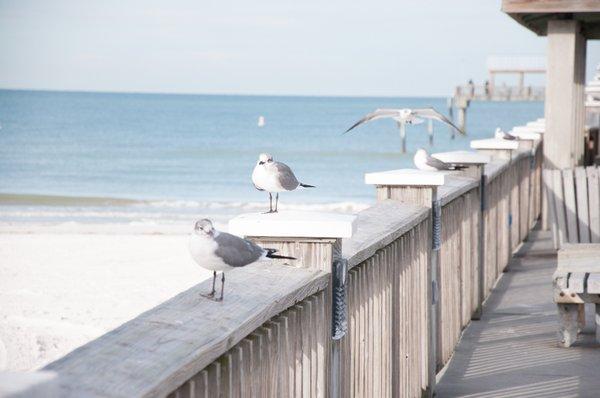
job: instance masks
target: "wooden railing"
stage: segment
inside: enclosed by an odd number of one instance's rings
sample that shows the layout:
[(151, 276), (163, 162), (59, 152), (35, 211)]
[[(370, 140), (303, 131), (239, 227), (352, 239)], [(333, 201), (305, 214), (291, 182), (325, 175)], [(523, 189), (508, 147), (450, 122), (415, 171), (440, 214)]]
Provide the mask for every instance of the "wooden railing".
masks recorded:
[[(228, 295), (223, 303), (215, 303), (198, 299), (199, 292), (209, 289), (209, 280), (196, 286), (47, 366), (44, 370), (56, 373), (51, 385), (59, 387), (61, 396), (106, 396), (127, 397), (150, 396), (189, 397), (267, 396), (312, 397), (339, 396), (416, 397), (433, 393), (436, 371), (448, 361), (466, 324), (479, 317), (482, 303), (508, 263), (510, 255), (525, 237), (540, 213), (541, 146), (537, 143), (533, 149), (518, 151), (510, 160), (495, 160), (485, 166), (482, 180), (461, 175), (449, 175), (434, 196), (378, 189), (378, 203), (358, 215), (355, 234), (350, 239), (301, 239), (292, 244), (265, 237), (255, 240), (278, 246), (284, 254), (298, 256), (301, 267), (278, 264), (256, 264), (232, 271), (228, 279)], [(332, 340), (332, 264), (347, 264), (347, 333), (338, 340)], [(432, 237), (436, 204), (441, 208), (441, 247), (435, 252)], [(406, 204), (408, 196), (420, 203)], [(45, 389), (38, 385), (31, 395)]]

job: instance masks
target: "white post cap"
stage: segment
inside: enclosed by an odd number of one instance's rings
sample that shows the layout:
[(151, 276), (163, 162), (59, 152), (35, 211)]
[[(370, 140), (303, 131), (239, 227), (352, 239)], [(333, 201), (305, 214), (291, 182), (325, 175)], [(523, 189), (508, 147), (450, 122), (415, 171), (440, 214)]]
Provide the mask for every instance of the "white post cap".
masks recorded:
[(532, 126), (528, 125), (526, 126), (517, 126), (513, 127), (512, 131), (517, 132), (532, 132), (542, 134), (545, 132), (545, 127), (539, 126)]
[(380, 172), (366, 173), (365, 176), (365, 183), (371, 185), (405, 186), (439, 186), (444, 184), (444, 173), (437, 171), (425, 171), (414, 169), (400, 169), (394, 170)]
[(354, 233), (356, 216), (332, 213), (301, 211), (280, 211), (282, 212), (265, 214), (261, 213), (251, 213), (239, 215), (229, 221), (229, 232), (238, 236), (271, 237), (323, 238), (350, 238)]
[(457, 165), (476, 165), (489, 163), (491, 160), (491, 156), (472, 151), (452, 151), (448, 152), (435, 153), (430, 155), (446, 163)]
[(471, 141), (470, 146), (471, 148), (476, 149), (499, 150), (517, 150), (519, 145), (517, 141), (513, 141), (501, 139), (492, 138), (488, 139), (475, 140)]
[(532, 140), (530, 141), (540, 140), (542, 136), (540, 133), (538, 133), (530, 131), (515, 131), (513, 130), (509, 133), (517, 137), (521, 140)]

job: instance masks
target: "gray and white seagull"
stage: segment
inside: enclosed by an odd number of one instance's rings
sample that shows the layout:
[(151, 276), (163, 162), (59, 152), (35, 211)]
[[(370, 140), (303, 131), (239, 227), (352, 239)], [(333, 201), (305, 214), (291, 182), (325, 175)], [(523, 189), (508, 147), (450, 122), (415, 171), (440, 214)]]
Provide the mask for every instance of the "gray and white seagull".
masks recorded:
[(416, 152), (413, 159), (414, 164), (417, 169), (421, 170), (430, 171), (453, 170), (459, 170), (465, 168), (465, 166), (454, 165), (454, 164), (444, 162), (428, 154), (424, 149), (420, 148)]
[[(314, 188), (314, 186), (299, 182), (290, 167), (281, 162), (274, 161), (271, 155), (264, 153), (260, 155), (252, 174), (252, 180), (255, 188), (261, 191), (265, 191), (269, 194), (270, 206), (268, 213), (273, 213), (277, 211), (279, 192), (292, 191), (299, 187), (308, 188)], [(273, 210), (272, 198), (272, 193), (276, 193), (275, 208)]]
[(396, 121), (397, 125), (400, 130), (400, 134), (403, 146), (402, 153), (406, 152), (405, 144), (406, 124), (419, 124), (423, 122), (423, 119), (430, 119), (442, 122), (448, 125), (463, 135), (467, 134), (450, 121), (447, 117), (430, 107), (431, 108), (421, 108), (411, 109), (405, 108), (401, 109), (389, 108), (378, 109), (366, 115), (361, 119), (345, 131), (344, 134), (365, 123), (376, 120), (386, 118), (390, 118)]
[[(225, 272), (237, 268), (268, 259), (281, 259), (296, 260), (294, 257), (283, 256), (275, 254), (277, 249), (263, 248), (250, 241), (228, 233), (217, 231), (209, 219), (203, 219), (196, 222), (194, 229), (190, 236), (189, 243), (189, 250), (194, 261), (203, 268), (213, 271), (213, 275), (212, 290), (207, 294), (201, 295), (219, 302), (223, 300), (225, 277)], [(218, 271), (222, 272), (220, 298), (215, 298), (215, 283)]]

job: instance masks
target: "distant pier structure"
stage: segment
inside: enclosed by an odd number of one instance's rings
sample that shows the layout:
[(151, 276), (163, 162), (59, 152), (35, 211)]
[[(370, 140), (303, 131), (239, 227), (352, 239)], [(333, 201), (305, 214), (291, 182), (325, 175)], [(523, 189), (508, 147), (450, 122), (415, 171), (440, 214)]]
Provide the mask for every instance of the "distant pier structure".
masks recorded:
[[(546, 63), (544, 57), (528, 56), (490, 56), (487, 60), (488, 79), (482, 84), (476, 84), (472, 81), (456, 87), (453, 97), (449, 101), (449, 113), (452, 117), (455, 107), (457, 111), (457, 122), (460, 128), (465, 130), (466, 124), (466, 111), (471, 101), (544, 101), (545, 87), (540, 86), (525, 85), (525, 76), (529, 74), (546, 74)], [(517, 75), (517, 81), (515, 85), (498, 84), (497, 79), (498, 75)]]

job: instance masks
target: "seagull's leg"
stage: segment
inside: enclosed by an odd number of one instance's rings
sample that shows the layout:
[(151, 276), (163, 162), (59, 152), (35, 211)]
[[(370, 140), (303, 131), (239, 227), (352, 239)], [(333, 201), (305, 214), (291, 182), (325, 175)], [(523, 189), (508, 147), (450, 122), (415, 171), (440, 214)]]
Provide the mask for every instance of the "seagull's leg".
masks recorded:
[(213, 271), (213, 275), (212, 288), (211, 292), (206, 294), (201, 294), (201, 296), (209, 298), (213, 298), (215, 294), (216, 290), (215, 289), (215, 284), (217, 273), (216, 271)]
[(278, 212), (278, 199), (279, 195), (277, 192), (276, 195), (275, 208), (274, 212)]
[(215, 298), (215, 301), (222, 301), (223, 299), (224, 291), (225, 275), (223, 271), (222, 273), (222, 279), (221, 277), (222, 284), (221, 289), (221, 293), (219, 298)]
[(269, 195), (270, 207), (269, 211), (268, 211), (263, 214), (266, 214), (273, 213), (272, 202), (272, 195), (269, 191)]

